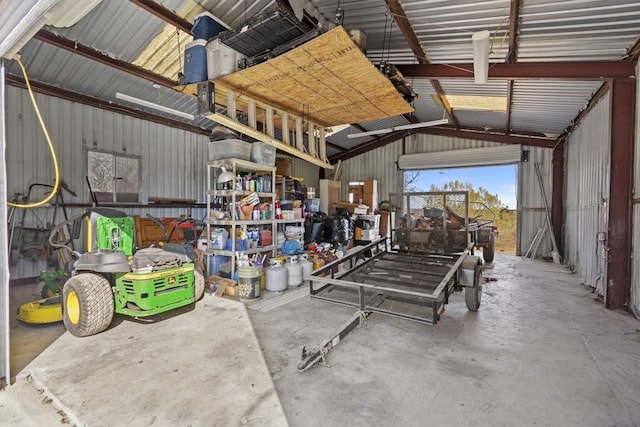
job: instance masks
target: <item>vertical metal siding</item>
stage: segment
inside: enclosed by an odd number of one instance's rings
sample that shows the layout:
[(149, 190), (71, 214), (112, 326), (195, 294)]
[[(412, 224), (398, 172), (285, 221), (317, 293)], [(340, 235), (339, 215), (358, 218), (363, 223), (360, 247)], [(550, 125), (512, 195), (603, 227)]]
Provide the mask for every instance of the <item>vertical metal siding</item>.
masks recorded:
[[(640, 312), (640, 218), (640, 203), (637, 202), (640, 197), (640, 80), (637, 80), (636, 97), (637, 97), (636, 108), (635, 148), (634, 163), (634, 174), (633, 197), (634, 201), (633, 206), (633, 220), (632, 225), (633, 229), (632, 252), (632, 264), (631, 303), (636, 312)], [(636, 77), (640, 72), (640, 64), (636, 64)]]
[(606, 276), (606, 254), (604, 248), (597, 243), (597, 233), (606, 233), (608, 211), (610, 158), (609, 145), (609, 96), (607, 95), (598, 103), (568, 139), (567, 147), (565, 235), (565, 258), (582, 277), (583, 283), (596, 289), (600, 295), (603, 291), (603, 280)]
[[(86, 203), (91, 200), (85, 180), (86, 170), (86, 150), (90, 149), (141, 157), (140, 203), (146, 203), (149, 197), (167, 197), (196, 199), (200, 203), (206, 203), (206, 161), (208, 153), (206, 136), (185, 131), (37, 93), (36, 98), (56, 150), (62, 179), (78, 194), (77, 199), (64, 194), (66, 203)], [(6, 121), (7, 131), (7, 195), (11, 196), (16, 192), (26, 192), (31, 183), (53, 183), (54, 176), (52, 163), (43, 133), (38, 122), (27, 91), (9, 86), (6, 92), (7, 117)], [(129, 208), (122, 206), (121, 210), (128, 214), (145, 216), (148, 212), (157, 217), (175, 217), (187, 213), (183, 208)], [(37, 276), (43, 267), (42, 263), (22, 259), (18, 266), (11, 268), (12, 278), (30, 277)], [(38, 215), (47, 218), (51, 217), (51, 206), (37, 209)], [(204, 218), (205, 209), (192, 209), (192, 217)], [(70, 216), (82, 211), (76, 208), (67, 210)]]
[(319, 188), (319, 167), (298, 158), (293, 157), (291, 170), (292, 176), (298, 177), (303, 179), (303, 184), (307, 187), (314, 187), (316, 191), (316, 197), (318, 194)]
[[(552, 180), (552, 163), (553, 153), (552, 149), (535, 147), (522, 147), (529, 150), (529, 162), (520, 162), (518, 182), (518, 232), (517, 255), (525, 255), (538, 229), (546, 226), (546, 217), (545, 206), (535, 168), (535, 163), (539, 165), (547, 201), (551, 208)], [(546, 258), (550, 257), (552, 249), (551, 233), (547, 231), (544, 239), (538, 250), (537, 255)]]

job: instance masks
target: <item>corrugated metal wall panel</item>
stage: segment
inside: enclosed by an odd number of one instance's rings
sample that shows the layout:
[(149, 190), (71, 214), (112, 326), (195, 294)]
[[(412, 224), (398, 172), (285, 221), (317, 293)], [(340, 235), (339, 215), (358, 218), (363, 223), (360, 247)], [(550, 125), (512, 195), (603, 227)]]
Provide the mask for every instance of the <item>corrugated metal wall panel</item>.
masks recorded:
[[(535, 169), (535, 163), (539, 163), (543, 183), (548, 202), (551, 203), (552, 175), (552, 150), (548, 148), (532, 147), (523, 147), (523, 150), (529, 150), (529, 162), (519, 162), (517, 195), (518, 211), (518, 230), (516, 255), (525, 255), (538, 229), (546, 224), (546, 214), (543, 199)], [(537, 255), (546, 258), (551, 256), (552, 245), (548, 232), (546, 238), (538, 249)]]
[(606, 233), (608, 212), (610, 156), (609, 147), (609, 98), (607, 94), (590, 112), (568, 139), (567, 150), (565, 201), (565, 259), (581, 276), (584, 284), (595, 288), (600, 295), (603, 291), (602, 278), (606, 277), (606, 254), (603, 246), (598, 244), (598, 233)]
[[(637, 202), (640, 198), (640, 80), (637, 80), (636, 97), (637, 95), (636, 112), (635, 146), (634, 167), (634, 177), (633, 196), (634, 200), (633, 207), (633, 218), (632, 263), (632, 275), (631, 294), (633, 307), (637, 313), (640, 312), (640, 203)], [(640, 64), (636, 64), (636, 77), (640, 72)]]
[[(78, 196), (74, 198), (64, 193), (65, 203), (87, 203), (91, 200), (85, 180), (86, 170), (86, 149), (98, 150), (124, 155), (138, 156), (141, 160), (140, 203), (146, 203), (149, 197), (187, 198), (196, 199), (198, 203), (206, 203), (206, 160), (208, 156), (207, 137), (103, 110), (44, 95), (37, 94), (36, 98), (57, 152), (61, 177)], [(16, 192), (26, 193), (29, 186), (34, 183), (53, 184), (54, 175), (50, 155), (27, 91), (13, 87), (7, 87), (7, 193), (10, 197)], [(174, 217), (188, 213), (183, 208), (128, 208), (124, 205), (121, 209), (127, 214), (145, 216), (148, 212), (157, 217)], [(26, 259), (10, 270), (12, 278), (36, 276), (44, 267), (39, 263)], [(53, 207), (44, 207), (30, 211), (25, 220), (26, 226), (36, 226), (51, 220), (53, 216)], [(205, 210), (200, 208), (191, 211), (194, 218), (204, 218)], [(80, 209), (68, 209), (69, 216), (80, 213)], [(58, 223), (62, 218), (62, 213), (58, 213)]]
[(341, 170), (342, 198), (346, 199), (348, 183), (354, 181), (361, 181), (365, 179), (375, 179), (378, 183), (378, 201), (388, 200), (389, 193), (400, 192), (403, 190), (403, 172), (398, 169), (395, 163), (402, 150), (402, 142), (396, 142), (347, 160), (341, 164)]
[(319, 167), (312, 164), (303, 160), (293, 157), (292, 166), (292, 176), (303, 178), (303, 182), (306, 187), (314, 187), (316, 192), (316, 198), (318, 193), (319, 179)]

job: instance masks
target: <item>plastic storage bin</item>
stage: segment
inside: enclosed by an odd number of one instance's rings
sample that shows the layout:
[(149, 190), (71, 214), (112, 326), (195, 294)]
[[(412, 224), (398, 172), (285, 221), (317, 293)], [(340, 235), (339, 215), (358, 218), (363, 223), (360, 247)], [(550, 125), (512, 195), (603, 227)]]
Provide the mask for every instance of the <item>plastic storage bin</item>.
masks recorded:
[(237, 71), (237, 64), (242, 55), (223, 44), (217, 38), (208, 41), (206, 45), (207, 57), (207, 69), (208, 79), (212, 80), (224, 75)]
[(192, 32), (194, 40), (199, 39), (206, 41), (218, 35), (220, 32), (230, 28), (209, 12), (204, 12), (197, 15), (194, 19), (194, 23), (192, 27)]
[(272, 146), (261, 141), (257, 141), (252, 144), (251, 155), (251, 161), (256, 163), (274, 166), (276, 157), (276, 148)]
[(207, 65), (206, 40), (196, 40), (186, 45), (184, 60), (185, 80), (186, 84), (199, 82), (207, 80)]
[(213, 275), (217, 274), (220, 270), (221, 266), (229, 261), (229, 257), (221, 255), (215, 255), (213, 256), (209, 256), (208, 265), (208, 274)]
[(218, 160), (222, 159), (235, 158), (243, 160), (250, 160), (251, 152), (251, 143), (246, 142), (238, 139), (227, 139), (223, 140), (209, 142), (209, 160)]

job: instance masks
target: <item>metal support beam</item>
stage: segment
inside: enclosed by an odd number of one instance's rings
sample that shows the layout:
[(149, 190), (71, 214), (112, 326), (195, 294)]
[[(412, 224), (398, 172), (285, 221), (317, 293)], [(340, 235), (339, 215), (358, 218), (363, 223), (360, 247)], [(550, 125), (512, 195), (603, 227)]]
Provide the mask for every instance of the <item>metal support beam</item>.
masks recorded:
[(636, 79), (615, 79), (610, 84), (610, 127), (611, 131), (610, 142), (610, 187), (608, 221), (608, 242), (607, 279), (605, 289), (605, 306), (612, 309), (623, 308), (628, 305), (631, 285), (631, 237), (633, 233), (632, 226), (632, 200), (635, 114), (636, 108)]
[(564, 216), (563, 208), (564, 202), (564, 176), (565, 154), (565, 140), (561, 140), (556, 146), (553, 151), (552, 168), (552, 183), (551, 206), (551, 217), (555, 239), (558, 249), (559, 254), (562, 255), (563, 251), (562, 228)]
[(520, 135), (512, 134), (506, 135), (500, 131), (493, 132), (477, 129), (468, 129), (457, 130), (448, 128), (436, 127), (426, 127), (412, 130), (417, 133), (433, 135), (448, 136), (454, 138), (458, 138), (471, 139), (509, 144), (518, 144), (526, 146), (531, 146), (548, 148), (552, 148), (556, 145), (557, 140), (553, 139), (527, 135)]
[[(513, 79), (522, 80), (526, 79), (577, 80), (605, 80), (611, 78), (629, 78), (635, 76), (635, 63), (628, 61), (605, 61), (595, 62), (524, 62), (510, 64), (502, 63), (491, 64), (489, 71), (489, 79), (506, 80)], [(473, 64), (467, 63), (465, 64), (458, 64), (454, 67), (442, 64), (400, 64), (395, 67), (406, 77), (436, 79), (443, 78), (454, 79), (458, 78), (473, 79)]]
[[(517, 38), (519, 26), (519, 20), (521, 0), (511, 0), (509, 25), (508, 29), (509, 41), (509, 49), (507, 58), (507, 62), (511, 64), (516, 63), (517, 59), (517, 48), (518, 50)], [(511, 125), (512, 102), (514, 81), (509, 79), (507, 86), (507, 104), (505, 126), (505, 133), (510, 133)]]
[(130, 2), (152, 14), (167, 23), (191, 35), (192, 23), (183, 18), (172, 11), (162, 6), (159, 2), (151, 0), (130, 0)]
[(46, 30), (40, 30), (35, 34), (34, 39), (57, 47), (103, 64), (166, 87), (172, 88), (177, 85), (177, 82), (125, 61), (111, 56), (104, 52), (99, 51), (91, 47)]
[[(53, 86), (30, 79), (30, 83), (34, 91), (40, 93), (60, 98), (105, 110), (165, 125), (170, 127), (208, 136), (211, 132), (210, 130), (146, 112), (117, 104), (112, 102), (93, 97)], [(26, 89), (26, 84), (23, 78), (10, 74), (6, 74), (6, 80), (7, 84), (21, 88)]]
[(359, 145), (345, 152), (333, 156), (328, 159), (330, 164), (334, 164), (341, 160), (346, 160), (367, 152), (384, 146), (402, 139), (403, 135), (408, 132), (405, 130), (400, 131), (396, 131), (379, 138), (370, 140)]
[[(398, 0), (384, 0), (391, 12), (395, 21), (411, 48), (419, 63), (424, 65), (429, 64), (426, 53), (422, 47), (416, 34), (402, 6)], [(430, 83), (445, 109), (452, 123), (456, 128), (460, 127), (459, 123), (453, 112), (453, 111), (439, 82), (435, 79), (430, 79)], [(414, 123), (410, 118), (410, 122)]]

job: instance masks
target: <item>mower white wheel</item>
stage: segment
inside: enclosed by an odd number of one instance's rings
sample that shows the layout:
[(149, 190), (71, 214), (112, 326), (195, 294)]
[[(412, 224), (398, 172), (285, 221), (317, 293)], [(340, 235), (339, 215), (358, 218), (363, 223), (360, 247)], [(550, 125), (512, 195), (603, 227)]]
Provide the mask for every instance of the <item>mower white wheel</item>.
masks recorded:
[(194, 269), (194, 298), (195, 296), (194, 302), (199, 300), (203, 297), (205, 286), (205, 281), (204, 277), (202, 273)]

